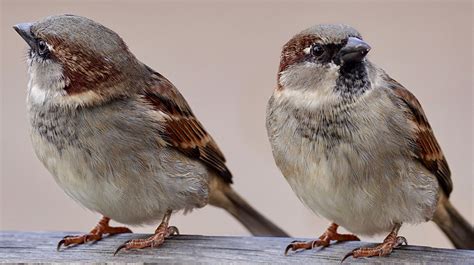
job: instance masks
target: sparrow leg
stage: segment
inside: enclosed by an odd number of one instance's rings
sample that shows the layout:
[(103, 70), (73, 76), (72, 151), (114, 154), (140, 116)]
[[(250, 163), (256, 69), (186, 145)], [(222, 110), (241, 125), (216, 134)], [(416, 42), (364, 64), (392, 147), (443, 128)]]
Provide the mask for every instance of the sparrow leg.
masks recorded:
[(101, 240), (103, 235), (106, 234), (111, 235), (123, 233), (132, 233), (132, 231), (125, 227), (113, 227), (109, 226), (110, 218), (104, 216), (99, 222), (88, 234), (77, 236), (66, 236), (58, 243), (57, 248), (58, 252), (62, 245), (67, 246), (74, 244), (83, 244), (87, 242), (96, 241)]
[(393, 250), (393, 249), (398, 247), (403, 244), (407, 245), (407, 241), (405, 237), (397, 236), (400, 228), (402, 224), (396, 224), (393, 229), (388, 236), (384, 239), (383, 243), (371, 248), (359, 248), (355, 249), (346, 255), (341, 261), (341, 263), (350, 256), (352, 256), (355, 258), (363, 257), (382, 256), (386, 256), (390, 254)]
[(338, 234), (337, 232), (338, 224), (332, 223), (326, 231), (317, 239), (313, 241), (304, 242), (302, 241), (294, 241), (286, 247), (285, 252), (285, 256), (290, 250), (295, 251), (302, 249), (310, 249), (321, 246), (325, 247), (329, 246), (331, 239), (339, 242), (346, 241), (357, 241), (361, 240), (356, 236), (351, 234)]
[(175, 235), (178, 235), (179, 233), (178, 229), (174, 226), (168, 226), (170, 218), (172, 211), (168, 210), (163, 219), (161, 223), (155, 231), (154, 235), (148, 238), (144, 239), (138, 239), (130, 240), (118, 247), (114, 254), (115, 255), (122, 249), (130, 250), (131, 249), (140, 249), (150, 247), (152, 248), (161, 246), (164, 242), (165, 239)]

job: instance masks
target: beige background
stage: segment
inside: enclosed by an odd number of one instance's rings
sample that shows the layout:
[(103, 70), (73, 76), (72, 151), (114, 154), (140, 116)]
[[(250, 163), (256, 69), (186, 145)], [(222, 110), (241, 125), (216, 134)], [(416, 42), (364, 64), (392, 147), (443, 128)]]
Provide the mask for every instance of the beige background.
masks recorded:
[[(281, 47), (295, 33), (316, 23), (346, 23), (358, 28), (373, 48), (369, 57), (417, 95), (422, 103), (452, 169), (454, 185), (452, 201), (470, 222), (474, 222), (473, 197), (473, 39), (473, 11), (471, 2), (391, 2), (382, 3), (357, 1), (347, 2), (226, 2), (171, 2), (93, 1), (72, 2), (64, 1), (2, 1), (1, 34), (1, 127), (1, 229), (14, 230), (52, 230), (87, 231), (98, 221), (98, 215), (82, 208), (64, 194), (34, 155), (27, 133), (25, 102), (27, 79), (25, 59), (26, 45), (10, 26), (17, 23), (36, 20), (51, 14), (70, 13), (86, 16), (102, 23), (120, 34), (137, 57), (170, 79), (181, 91), (208, 130), (213, 135), (228, 158), (228, 164), (235, 177), (235, 188), (255, 206), (294, 236), (314, 237), (324, 230), (329, 221), (316, 216), (302, 206), (274, 164), (264, 126), (265, 106), (274, 86)], [(227, 214), (213, 207), (206, 207), (185, 216), (178, 214), (171, 220), (185, 233), (243, 235), (249, 234)], [(415, 226), (407, 225), (401, 230), (411, 243), (447, 247), (451, 246), (432, 222)], [(153, 227), (142, 227), (134, 231), (153, 232)]]

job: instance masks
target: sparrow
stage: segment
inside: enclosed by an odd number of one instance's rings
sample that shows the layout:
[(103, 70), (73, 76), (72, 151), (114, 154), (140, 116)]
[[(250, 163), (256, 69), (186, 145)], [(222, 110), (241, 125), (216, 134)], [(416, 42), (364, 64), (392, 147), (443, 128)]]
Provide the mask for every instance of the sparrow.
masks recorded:
[[(474, 230), (472, 225), (462, 217), (448, 200), (453, 188), (449, 167), (420, 103), (412, 93), (365, 57), (371, 48), (358, 31), (347, 25), (316, 25), (301, 32), (289, 40), (282, 49), (276, 87), (267, 105), (266, 126), (275, 162), (293, 190), (302, 202), (315, 213), (333, 222), (322, 236), (311, 242), (292, 242), (284, 252), (328, 246), (331, 240), (342, 241), (360, 240), (355, 234), (369, 235), (389, 233), (384, 242), (374, 247), (355, 249), (345, 257), (389, 256), (393, 249), (408, 242), (398, 232), (403, 223), (419, 223), (433, 220), (449, 238), (456, 248), (474, 249)], [(354, 234), (337, 234), (337, 226), (342, 226)]]
[(58, 15), (45, 18), (37, 22), (17, 24), (13, 27), (29, 46), (28, 58), (29, 74), (27, 101), (31, 140), (36, 154), (66, 194), (85, 207), (104, 216), (87, 235), (67, 236), (58, 243), (58, 247), (100, 240), (105, 235), (132, 232), (127, 227), (109, 227), (109, 220), (131, 225), (153, 224), (162, 219), (161, 223), (152, 237), (128, 241), (117, 249), (136, 249), (161, 246), (165, 239), (178, 233), (178, 228), (168, 225), (171, 214), (182, 210), (186, 212), (210, 204), (226, 210), (246, 227), (252, 234), (262, 236), (287, 236), (285, 232), (254, 209), (232, 189), (232, 175), (226, 165), (224, 156), (213, 139), (193, 113), (189, 105), (174, 85), (162, 75), (138, 60), (131, 52), (118, 34), (93, 20), (76, 15)]

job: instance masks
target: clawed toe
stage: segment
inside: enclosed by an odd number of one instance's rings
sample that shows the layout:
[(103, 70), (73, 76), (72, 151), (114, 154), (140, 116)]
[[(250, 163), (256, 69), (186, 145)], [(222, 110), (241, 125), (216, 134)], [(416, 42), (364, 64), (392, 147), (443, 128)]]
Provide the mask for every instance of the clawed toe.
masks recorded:
[(102, 237), (101, 235), (93, 234), (84, 234), (86, 235), (74, 236), (69, 235), (64, 237), (63, 238), (63, 239), (58, 242), (57, 247), (57, 251), (59, 251), (62, 245), (63, 246), (67, 247), (71, 245), (76, 245), (83, 244), (88, 242), (97, 241), (101, 239)]
[(58, 252), (62, 246), (66, 246), (84, 244), (89, 242), (93, 242), (101, 240), (104, 234), (112, 235), (116, 234), (127, 233), (132, 233), (132, 231), (125, 227), (113, 227), (109, 226), (110, 217), (103, 217), (90, 233), (83, 235), (74, 236), (72, 235), (68, 235), (58, 242), (57, 249)]
[(284, 254), (287, 255), (290, 250), (295, 252), (302, 249), (305, 250), (312, 249), (315, 245), (315, 241), (311, 241), (307, 242), (303, 241), (293, 240), (286, 248)]
[(332, 240), (340, 242), (345, 241), (356, 241), (361, 240), (357, 236), (350, 234), (341, 234), (337, 233), (338, 224), (333, 223), (319, 238), (319, 239), (307, 242), (295, 240), (288, 245), (285, 250), (285, 255), (287, 255), (290, 250), (294, 251), (301, 250), (305, 250), (312, 249), (318, 247), (328, 247), (331, 241)]
[(159, 227), (154, 235), (148, 238), (144, 239), (139, 239), (129, 240), (124, 243), (118, 247), (114, 253), (114, 257), (120, 250), (124, 249), (128, 250), (135, 249), (141, 249), (149, 247), (153, 248), (161, 246), (164, 242), (165, 239), (175, 235), (179, 235), (179, 231), (177, 227), (173, 226), (165, 227)]
[(160, 246), (164, 243), (165, 235), (161, 233), (162, 234), (156, 234), (148, 238), (144, 239), (138, 239), (130, 240), (119, 246), (114, 253), (114, 257), (121, 249), (129, 250), (135, 249), (152, 248), (158, 247)]
[(123, 249), (127, 250), (138, 249), (159, 247), (164, 243), (165, 239), (175, 235), (179, 235), (179, 231), (177, 227), (173, 226), (168, 226), (169, 221), (171, 214), (171, 209), (165, 215), (161, 223), (155, 231), (155, 234), (148, 238), (144, 239), (138, 239), (130, 240), (119, 246), (114, 253), (114, 256)]
[(399, 236), (393, 236), (389, 235), (384, 241), (383, 243), (371, 248), (357, 248), (346, 254), (341, 261), (341, 263), (349, 257), (352, 256), (355, 258), (364, 257), (382, 256), (386, 256), (390, 254), (394, 249), (404, 244), (407, 245), (407, 241), (405, 237)]

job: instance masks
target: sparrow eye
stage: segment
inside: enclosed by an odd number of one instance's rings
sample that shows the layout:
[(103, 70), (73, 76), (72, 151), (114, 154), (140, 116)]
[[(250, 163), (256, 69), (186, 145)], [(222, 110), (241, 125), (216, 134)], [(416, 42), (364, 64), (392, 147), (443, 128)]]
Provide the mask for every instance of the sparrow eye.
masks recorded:
[(312, 46), (311, 50), (311, 54), (317, 57), (318, 57), (324, 54), (324, 49), (321, 44), (316, 44)]
[(46, 44), (47, 43), (42, 40), (39, 40), (38, 43), (38, 51), (40, 55), (45, 55), (49, 50)]

